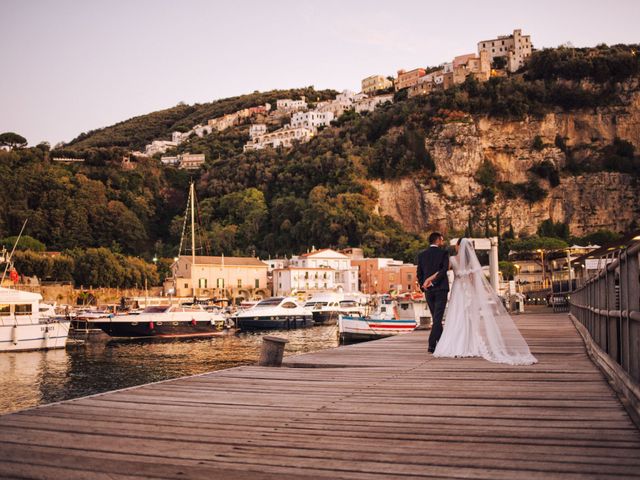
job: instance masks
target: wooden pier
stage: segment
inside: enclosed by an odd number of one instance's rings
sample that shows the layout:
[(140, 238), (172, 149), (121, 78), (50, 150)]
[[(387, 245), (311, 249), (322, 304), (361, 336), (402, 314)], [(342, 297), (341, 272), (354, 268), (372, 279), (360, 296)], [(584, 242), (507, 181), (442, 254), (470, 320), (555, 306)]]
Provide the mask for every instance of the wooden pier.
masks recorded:
[(127, 389), (36, 408), (0, 417), (0, 477), (51, 479), (126, 479), (149, 478), (196, 479), (343, 479), (450, 478), (499, 479), (529, 479), (640, 478), (640, 433), (603, 376), (586, 354), (584, 343), (566, 314), (526, 314), (515, 318), (540, 363), (532, 366), (516, 367), (494, 364), (478, 359), (435, 359), (426, 352), (426, 332), (418, 331), (388, 339), (286, 358), (284, 368), (248, 366)]

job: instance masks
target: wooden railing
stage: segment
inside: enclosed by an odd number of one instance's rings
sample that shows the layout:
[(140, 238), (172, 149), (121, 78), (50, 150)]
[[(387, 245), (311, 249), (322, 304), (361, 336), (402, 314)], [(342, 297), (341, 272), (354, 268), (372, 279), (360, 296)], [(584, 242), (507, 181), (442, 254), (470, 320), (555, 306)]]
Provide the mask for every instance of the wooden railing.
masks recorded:
[(571, 293), (570, 300), (570, 312), (577, 321), (582, 324), (595, 344), (628, 375), (636, 386), (640, 385), (640, 273), (639, 269), (640, 251), (640, 242), (633, 242), (617, 252), (614, 260), (605, 267), (595, 276)]

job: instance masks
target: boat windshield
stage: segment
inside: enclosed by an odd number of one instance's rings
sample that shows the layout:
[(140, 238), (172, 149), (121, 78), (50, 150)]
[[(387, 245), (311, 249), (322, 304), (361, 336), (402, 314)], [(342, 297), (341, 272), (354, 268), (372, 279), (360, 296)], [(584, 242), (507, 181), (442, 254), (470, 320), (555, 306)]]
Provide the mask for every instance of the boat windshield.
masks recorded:
[(163, 306), (150, 306), (146, 307), (143, 311), (143, 313), (163, 313), (167, 311), (170, 307), (165, 305)]
[(319, 308), (323, 307), (327, 305), (327, 302), (319, 302), (313, 301), (309, 301), (305, 304), (305, 308), (313, 307), (314, 308)]
[(346, 301), (341, 301), (340, 304), (341, 307), (356, 307), (358, 306), (357, 302), (350, 300)]
[(282, 302), (283, 298), (271, 298), (260, 301), (254, 308), (265, 307), (270, 307), (277, 306)]

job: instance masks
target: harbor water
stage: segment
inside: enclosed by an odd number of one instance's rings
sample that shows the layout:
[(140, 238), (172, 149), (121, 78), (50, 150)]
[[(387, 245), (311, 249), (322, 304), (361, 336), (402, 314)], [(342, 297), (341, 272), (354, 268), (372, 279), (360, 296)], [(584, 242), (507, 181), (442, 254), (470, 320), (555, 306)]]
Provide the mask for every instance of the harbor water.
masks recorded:
[(268, 334), (286, 338), (289, 342), (286, 347), (285, 355), (311, 352), (337, 346), (337, 327), (333, 325), (286, 331), (228, 334), (218, 337), (194, 339), (139, 340), (117, 341), (107, 338), (77, 344), (69, 343), (65, 349), (43, 351), (0, 353), (0, 414), (7, 413), (35, 406), (163, 380), (256, 363), (259, 356), (263, 335)]

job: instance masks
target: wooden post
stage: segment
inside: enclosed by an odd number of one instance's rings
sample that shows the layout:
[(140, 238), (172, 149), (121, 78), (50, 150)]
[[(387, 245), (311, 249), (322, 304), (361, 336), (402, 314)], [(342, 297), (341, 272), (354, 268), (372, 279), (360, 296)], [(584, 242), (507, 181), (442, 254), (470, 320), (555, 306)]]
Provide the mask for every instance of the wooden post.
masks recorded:
[(289, 341), (285, 339), (273, 336), (264, 336), (258, 365), (260, 366), (281, 367), (285, 345)]

